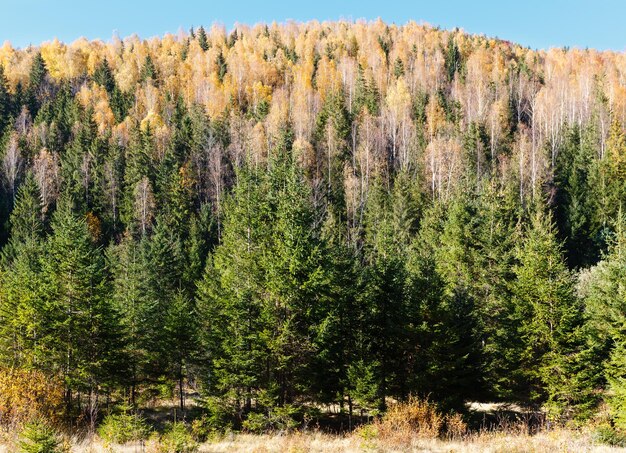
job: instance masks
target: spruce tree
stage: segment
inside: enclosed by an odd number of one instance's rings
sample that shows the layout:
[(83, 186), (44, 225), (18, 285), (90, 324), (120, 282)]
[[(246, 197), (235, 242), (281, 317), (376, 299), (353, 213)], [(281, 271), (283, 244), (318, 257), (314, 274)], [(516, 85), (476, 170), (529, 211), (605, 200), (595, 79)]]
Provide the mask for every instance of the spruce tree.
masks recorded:
[(45, 244), (44, 254), (41, 258), (42, 308), (46, 322), (40, 341), (45, 344), (49, 366), (63, 375), (66, 385), (66, 402), (71, 405), (75, 391), (86, 391), (93, 394), (101, 384), (107, 382), (112, 372), (111, 366), (115, 363), (117, 320), (111, 308), (107, 292), (104, 260), (101, 250), (95, 246), (84, 218), (73, 213), (71, 200), (65, 199), (60, 204), (53, 216), (51, 226), (52, 232)]
[(197, 37), (198, 43), (201, 49), (205, 52), (208, 50), (209, 46), (207, 35), (203, 27), (201, 26), (200, 26), (197, 32)]
[(586, 403), (587, 415), (597, 401), (598, 395), (596, 389), (605, 388), (604, 397), (608, 403), (613, 421), (618, 428), (626, 430), (626, 377), (624, 373), (624, 345), (626, 318), (626, 294), (623, 284), (626, 274), (626, 224), (621, 210), (614, 226), (616, 233), (610, 242), (610, 246), (602, 261), (587, 271), (580, 274), (579, 291), (585, 303), (587, 351), (586, 360), (581, 362), (581, 366), (586, 368), (587, 375), (584, 381), (587, 398), (580, 403)]
[(116, 88), (116, 83), (111, 69), (106, 56), (101, 63), (97, 67), (93, 75), (93, 80), (104, 88), (110, 96)]
[(556, 229), (549, 214), (545, 214), (539, 206), (532, 215), (529, 225), (525, 228), (521, 243), (516, 250), (515, 280), (513, 284), (513, 291), (515, 307), (515, 320), (520, 341), (516, 360), (520, 364), (517, 373), (517, 397), (522, 401), (532, 404), (539, 404), (548, 399), (557, 406), (576, 396), (564, 392), (568, 377), (566, 369), (559, 365), (559, 359), (574, 353), (579, 346), (576, 333), (582, 322), (582, 308), (574, 292), (574, 279), (564, 263), (560, 244), (556, 237)]
[(37, 114), (40, 107), (47, 98), (46, 92), (48, 80), (47, 82), (48, 73), (45, 62), (39, 51), (35, 56), (32, 63), (29, 75), (29, 82), (27, 92), (26, 91), (27, 105), (29, 111), (33, 117)]

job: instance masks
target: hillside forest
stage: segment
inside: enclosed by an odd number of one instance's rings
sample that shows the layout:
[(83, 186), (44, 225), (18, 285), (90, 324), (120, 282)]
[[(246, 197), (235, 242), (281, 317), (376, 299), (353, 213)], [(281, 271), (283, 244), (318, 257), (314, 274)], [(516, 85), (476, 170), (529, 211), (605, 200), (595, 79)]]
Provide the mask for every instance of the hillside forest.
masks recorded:
[(77, 424), (94, 424), (115, 405), (138, 408), (165, 397), (177, 402), (179, 414), (200, 405), (215, 429), (268, 427), (289, 420), (302, 425), (331, 406), (349, 417), (382, 415), (393, 402), (426, 397), (443, 411), (465, 413), (469, 402), (505, 402), (540, 411), (557, 423), (582, 423), (604, 410), (615, 429), (626, 430), (626, 89), (626, 53), (560, 48), (533, 50), (506, 41), (410, 22), (401, 26), (378, 22), (314, 22), (199, 28), (151, 39), (113, 37), (110, 41), (49, 42), (19, 49), (6, 42), (0, 49), (0, 389), (0, 423), (9, 424), (35, 410)]

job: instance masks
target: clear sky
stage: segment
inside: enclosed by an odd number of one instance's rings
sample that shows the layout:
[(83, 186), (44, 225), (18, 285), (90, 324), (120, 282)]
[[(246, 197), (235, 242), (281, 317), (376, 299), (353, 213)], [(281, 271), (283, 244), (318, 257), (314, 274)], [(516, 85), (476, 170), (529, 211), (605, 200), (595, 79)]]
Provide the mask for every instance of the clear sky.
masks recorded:
[(137, 0), (0, 0), (0, 43), (8, 40), (21, 47), (57, 38), (68, 43), (82, 36), (109, 40), (115, 31), (122, 37), (135, 33), (144, 38), (201, 25), (207, 27), (216, 21), (230, 28), (237, 22), (251, 24), (262, 22), (297, 20), (375, 19), (379, 17), (390, 23), (402, 24), (410, 20), (438, 25), (447, 29), (459, 27), (469, 32), (495, 36), (535, 48), (559, 47), (564, 46), (601, 49), (626, 50), (626, 0), (520, 0), (515, 1), (443, 0), (359, 0), (203, 0), (186, 1), (180, 0), (157, 1)]

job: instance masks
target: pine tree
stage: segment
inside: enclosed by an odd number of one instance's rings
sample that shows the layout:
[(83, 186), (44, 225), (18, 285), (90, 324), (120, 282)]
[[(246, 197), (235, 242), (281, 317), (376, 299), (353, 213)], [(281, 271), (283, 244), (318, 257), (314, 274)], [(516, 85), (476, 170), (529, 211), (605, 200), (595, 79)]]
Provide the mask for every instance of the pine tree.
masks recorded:
[(178, 383), (179, 400), (181, 412), (185, 410), (184, 387), (184, 380), (189, 375), (190, 367), (195, 353), (197, 349), (197, 333), (196, 328), (197, 316), (193, 302), (182, 290), (177, 292), (171, 300), (167, 308), (167, 313), (165, 318), (164, 331), (166, 337), (167, 345), (166, 345), (169, 357), (169, 370), (171, 375)]
[(251, 410), (252, 399), (256, 391), (267, 385), (265, 371), (266, 346), (261, 334), (267, 321), (262, 315), (262, 298), (259, 292), (263, 280), (263, 272), (258, 259), (268, 224), (263, 221), (269, 217), (269, 207), (261, 192), (259, 179), (253, 172), (244, 170), (239, 173), (232, 197), (225, 201), (223, 207), (223, 227), (219, 245), (208, 260), (203, 279), (198, 286), (198, 308), (201, 314), (203, 344), (208, 363), (204, 381), (205, 389), (211, 394), (228, 395), (237, 402), (236, 412), (243, 410)]
[(221, 48), (216, 58), (217, 73), (220, 83), (224, 83), (224, 78), (228, 70), (227, 62), (226, 61), (224, 57)]
[(588, 347), (585, 361), (581, 361), (581, 366), (586, 368), (587, 375), (584, 381), (586, 393), (590, 395), (580, 402), (586, 405), (582, 408), (587, 410), (587, 416), (598, 400), (597, 388), (605, 388), (604, 399), (608, 402), (615, 425), (622, 430), (626, 429), (626, 377), (624, 373), (624, 350), (626, 298), (623, 282), (626, 277), (626, 224), (621, 210), (615, 223), (616, 234), (611, 240), (609, 249), (601, 261), (595, 266), (580, 275), (579, 290), (585, 303), (586, 321), (586, 336)]
[(565, 403), (576, 396), (564, 394), (564, 387), (569, 379), (565, 369), (559, 365), (559, 359), (573, 353), (577, 347), (576, 331), (580, 327), (582, 312), (580, 304), (574, 293), (574, 279), (564, 263), (560, 245), (557, 241), (555, 226), (550, 217), (539, 207), (532, 215), (530, 223), (524, 232), (522, 242), (516, 251), (515, 279), (513, 286), (517, 332), (521, 341), (518, 353), (519, 369), (517, 373), (518, 398), (528, 403), (537, 404), (549, 399), (553, 404)]
[(289, 404), (311, 385), (307, 379), (314, 352), (313, 344), (309, 338), (312, 311), (317, 299), (324, 294), (320, 287), (325, 281), (319, 245), (312, 229), (312, 217), (307, 188), (299, 171), (283, 149), (273, 161), (268, 175), (260, 175), (250, 168), (241, 169), (233, 195), (224, 205), (224, 220), (221, 241), (208, 263), (204, 278), (199, 287), (198, 305), (204, 319), (204, 341), (211, 359), (208, 388), (218, 395), (230, 394), (241, 406), (235, 410), (251, 411), (254, 396), (262, 394), (278, 405)]
[(472, 232), (472, 210), (461, 197), (449, 205), (435, 204), (425, 214), (421, 224), (418, 238), (413, 246), (410, 265), (414, 291), (421, 304), (422, 315), (425, 328), (418, 332), (424, 356), (421, 362), (417, 361), (418, 372), (424, 375), (418, 390), (423, 396), (431, 394), (444, 408), (462, 411), (466, 400), (480, 398), (483, 393), (482, 355), (479, 346), (478, 314), (476, 308), (476, 299), (473, 286), (476, 270), (474, 261), (476, 256)]
[(476, 301), (477, 330), (481, 344), (485, 389), (490, 398), (501, 399), (511, 399), (513, 388), (511, 384), (517, 365), (513, 354), (519, 341), (515, 331), (514, 317), (515, 309), (512, 299), (511, 287), (514, 279), (513, 271), (515, 242), (518, 238), (515, 227), (520, 218), (515, 201), (516, 194), (504, 188), (500, 188), (490, 183), (482, 183), (480, 191), (480, 195), (476, 201), (475, 222), (475, 231), (472, 238), (475, 247), (472, 292)]
[(94, 72), (93, 76), (93, 80), (104, 88), (110, 96), (113, 93), (117, 86), (111, 69), (106, 56)]
[(93, 242), (85, 219), (74, 214), (71, 201), (67, 199), (60, 203), (52, 219), (52, 233), (46, 241), (44, 254), (41, 259), (42, 305), (45, 327), (40, 340), (45, 346), (47, 353), (47, 362), (51, 368), (63, 374), (67, 388), (65, 401), (71, 405), (75, 391), (87, 391), (90, 395), (97, 391), (98, 386), (108, 381), (112, 371), (110, 367), (115, 363), (117, 320), (110, 306), (105, 283), (105, 269), (103, 255)]
[(198, 43), (201, 49), (205, 52), (209, 49), (209, 45), (206, 33), (203, 27), (201, 26), (200, 26), (197, 32), (197, 37)]
[(112, 293), (112, 305), (120, 320), (120, 331), (123, 348), (121, 352), (123, 361), (120, 368), (120, 382), (128, 391), (130, 403), (135, 406), (138, 387), (146, 380), (153, 376), (152, 371), (157, 360), (155, 356), (153, 335), (160, 327), (153, 324), (152, 316), (155, 316), (156, 303), (150, 296), (150, 278), (146, 248), (147, 239), (143, 238), (139, 243), (135, 243), (129, 236), (125, 236), (121, 243), (109, 249), (107, 255), (107, 264), (111, 271), (112, 279), (111, 287)]
[(33, 239), (42, 238), (44, 231), (44, 226), (42, 222), (42, 213), (41, 194), (32, 173), (29, 173), (24, 182), (20, 187), (16, 198), (16, 202), (10, 217), (11, 233), (11, 241), (19, 243), (24, 242), (28, 239)]
[(26, 94), (27, 102), (27, 106), (32, 116), (36, 116), (40, 107), (47, 98), (46, 92), (48, 80), (47, 82), (48, 73), (45, 62), (39, 51), (35, 56), (30, 71), (28, 89)]
[(49, 321), (43, 308), (43, 299), (40, 256), (44, 250), (41, 241), (30, 238), (23, 242), (11, 241), (9, 250), (3, 249), (2, 264), (0, 271), (0, 363), (5, 366), (20, 368), (21, 367), (49, 370), (53, 366), (50, 362), (47, 343), (43, 338)]
[(588, 128), (584, 131), (575, 126), (570, 132), (564, 145), (557, 157), (557, 169), (555, 179), (557, 190), (555, 217), (559, 229), (560, 237), (564, 238), (568, 264), (574, 268), (595, 263), (599, 258), (599, 253), (602, 246), (600, 238), (601, 220), (598, 214), (600, 201), (599, 196), (600, 192), (599, 181), (593, 181), (598, 163), (594, 159), (595, 152), (592, 141), (595, 137), (595, 131)]
[[(368, 363), (374, 366), (373, 372), (376, 379), (376, 392), (378, 399), (378, 410), (385, 410), (387, 397), (392, 396), (406, 397), (410, 391), (406, 385), (410, 372), (407, 361), (410, 348), (409, 341), (412, 329), (417, 323), (414, 318), (419, 315), (415, 302), (414, 295), (409, 289), (404, 249), (408, 246), (411, 236), (410, 225), (404, 220), (413, 218), (403, 197), (407, 194), (402, 190), (398, 190), (394, 199), (390, 199), (380, 183), (372, 189), (367, 209), (366, 220), (366, 252), (365, 257), (367, 265), (363, 273), (363, 289), (361, 293), (362, 303), (365, 308), (361, 321), (361, 328), (364, 332), (365, 350), (365, 357)], [(389, 338), (394, 338), (393, 342), (386, 341)]]
[(146, 55), (143, 66), (142, 66), (139, 77), (142, 82), (151, 81), (156, 85), (158, 85), (158, 81), (159, 77), (158, 72), (150, 55)]

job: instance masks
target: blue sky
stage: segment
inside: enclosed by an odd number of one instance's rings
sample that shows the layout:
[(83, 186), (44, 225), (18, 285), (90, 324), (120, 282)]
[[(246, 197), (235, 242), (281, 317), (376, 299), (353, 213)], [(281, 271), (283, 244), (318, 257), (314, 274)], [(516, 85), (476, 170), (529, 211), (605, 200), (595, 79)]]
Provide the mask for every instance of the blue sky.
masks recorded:
[(295, 20), (375, 19), (380, 17), (387, 22), (401, 24), (411, 20), (428, 23), (446, 28), (460, 27), (469, 32), (495, 36), (535, 48), (570, 46), (620, 50), (626, 50), (626, 1), (614, 0), (583, 1), (579, 0), (471, 1), (447, 0), (380, 0), (376, 1), (364, 0), (259, 0), (179, 1), (111, 0), (98, 1), (76, 0), (0, 0), (0, 43), (8, 40), (21, 47), (56, 38), (69, 43), (81, 36), (109, 40), (115, 31), (122, 37), (135, 33), (144, 38), (201, 25), (209, 26), (216, 21), (231, 28), (235, 22), (249, 23)]

